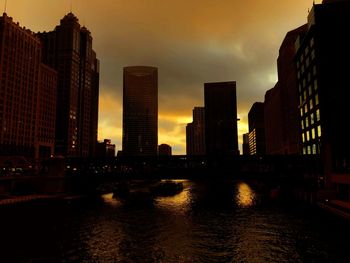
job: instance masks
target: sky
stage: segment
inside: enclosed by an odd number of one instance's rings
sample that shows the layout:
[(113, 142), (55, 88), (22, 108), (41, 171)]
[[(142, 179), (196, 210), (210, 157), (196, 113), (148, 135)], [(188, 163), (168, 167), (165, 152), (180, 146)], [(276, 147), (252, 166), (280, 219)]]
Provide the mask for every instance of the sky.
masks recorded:
[[(265, 92), (273, 87), (277, 80), (277, 69), (276, 62), (280, 45), (287, 32), (306, 23), (308, 11), (312, 6), (313, 0), (145, 0), (7, 0), (6, 13), (21, 25), (35, 32), (52, 31), (64, 15), (71, 11), (79, 18), (79, 22), (90, 30), (93, 37), (93, 47), (100, 61), (99, 130), (99, 141), (109, 137), (116, 146), (117, 150), (121, 150), (122, 130), (122, 75), (124, 66), (142, 65), (158, 67), (159, 92), (158, 141), (172, 146), (173, 154), (186, 154), (186, 124), (192, 121), (192, 109), (196, 106), (204, 106), (204, 82), (237, 81), (237, 96), (239, 145), (242, 143), (242, 134), (248, 131), (247, 116), (250, 108), (254, 102), (264, 100)], [(5, 0), (0, 0), (0, 7), (5, 9)]]

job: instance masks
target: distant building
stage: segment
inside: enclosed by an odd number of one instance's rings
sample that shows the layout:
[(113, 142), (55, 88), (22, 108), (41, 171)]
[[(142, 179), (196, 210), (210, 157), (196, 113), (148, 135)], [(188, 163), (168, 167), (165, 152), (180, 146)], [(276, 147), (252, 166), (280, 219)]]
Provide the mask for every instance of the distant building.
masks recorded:
[(56, 138), (55, 153), (67, 156), (78, 156), (83, 157), (94, 156), (94, 152), (97, 141), (98, 99), (99, 89), (99, 63), (92, 48), (92, 37), (87, 28), (80, 26), (78, 19), (74, 14), (68, 13), (61, 21), (54, 31), (41, 33), (38, 34), (42, 42), (43, 62), (58, 71), (58, 78), (57, 107), (56, 130)]
[(159, 144), (158, 151), (158, 155), (161, 156), (171, 156), (172, 154), (172, 150), (171, 146), (170, 146), (166, 144), (161, 144), (160, 146)]
[(243, 155), (250, 155), (249, 146), (249, 133), (245, 133), (247, 134), (243, 134), (243, 142), (242, 147)]
[(252, 155), (265, 155), (266, 153), (265, 140), (265, 132), (264, 109), (264, 103), (260, 102), (255, 102), (251, 108), (248, 115), (249, 135), (249, 154)]
[(156, 67), (136, 66), (126, 67), (125, 66), (123, 76), (123, 139), (122, 144), (124, 156), (157, 156), (158, 138), (158, 71)]
[(205, 155), (206, 151), (205, 150), (205, 108), (203, 107), (195, 107), (193, 110), (193, 122), (188, 124), (187, 123), (186, 132), (186, 154), (190, 156), (197, 155)]
[(301, 146), (300, 139), (301, 138), (298, 106), (298, 93), (296, 67), (294, 59), (296, 50), (295, 45), (295, 41), (306, 32), (308, 26), (304, 25), (287, 33), (281, 45), (279, 52), (279, 56), (277, 60), (278, 76), (278, 82), (273, 89), (266, 92), (264, 104), (265, 104), (265, 109), (264, 113), (265, 117), (265, 130), (266, 154), (299, 154)]
[(0, 155), (19, 155), (31, 158), (43, 158), (50, 157), (54, 152), (56, 102), (57, 80), (57, 72), (41, 63), (42, 56), (40, 39), (30, 30), (20, 27), (18, 23), (14, 23), (11, 17), (4, 13), (0, 20)]
[(336, 1), (325, 1), (321, 4), (314, 4), (308, 16), (308, 28), (307, 33), (296, 41), (297, 52), (295, 58), (297, 68), (297, 72), (299, 96), (299, 110), (301, 125), (302, 137), (302, 153), (306, 155), (315, 154), (320, 154), (323, 156), (329, 156), (333, 169), (338, 170), (350, 171), (350, 141), (348, 123), (345, 118), (349, 112), (349, 101), (350, 97), (349, 78), (350, 44), (349, 34), (350, 26), (350, 1)]
[(206, 151), (206, 155), (217, 156), (231, 156), (239, 154), (238, 145), (237, 118), (236, 84), (235, 80), (230, 82), (204, 83), (205, 111), (205, 129)]
[(110, 139), (104, 139), (104, 141), (103, 142), (99, 142), (97, 143), (96, 152), (96, 157), (102, 158), (109, 157), (115, 157), (116, 149), (116, 148), (115, 144), (112, 144)]

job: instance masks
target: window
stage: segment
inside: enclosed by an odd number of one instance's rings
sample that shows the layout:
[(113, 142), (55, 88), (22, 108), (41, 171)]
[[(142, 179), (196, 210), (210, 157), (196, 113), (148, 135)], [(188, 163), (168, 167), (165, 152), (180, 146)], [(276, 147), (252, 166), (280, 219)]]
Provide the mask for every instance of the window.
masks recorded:
[(312, 139), (315, 139), (316, 135), (315, 134), (315, 130), (314, 127), (311, 131)]
[(308, 111), (307, 104), (305, 104), (304, 108), (304, 112), (307, 113)]
[(313, 100), (311, 98), (309, 102), (310, 106), (310, 110), (313, 109)]
[[(314, 114), (313, 112), (310, 116), (310, 121), (312, 126), (314, 123)], [(312, 102), (311, 100), (310, 102)]]
[(318, 105), (319, 103), (319, 98), (317, 93), (315, 96), (315, 105)]
[(318, 137), (321, 137), (322, 135), (321, 128), (320, 124), (317, 128)]
[(316, 145), (317, 144), (313, 144), (312, 147), (312, 154), (317, 154)]
[(306, 133), (306, 141), (310, 141), (310, 135), (308, 130)]
[(320, 111), (318, 108), (316, 111), (316, 121), (320, 121)]
[(318, 88), (318, 83), (316, 79), (314, 81), (314, 90), (317, 90)]
[(302, 142), (305, 143), (305, 135), (306, 134), (302, 133)]

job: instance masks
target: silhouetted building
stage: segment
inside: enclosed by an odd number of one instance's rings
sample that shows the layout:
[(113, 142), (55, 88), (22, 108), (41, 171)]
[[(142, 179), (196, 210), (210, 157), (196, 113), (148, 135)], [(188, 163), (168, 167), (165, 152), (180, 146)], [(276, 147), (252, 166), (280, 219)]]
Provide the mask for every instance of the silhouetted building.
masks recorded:
[(278, 82), (273, 89), (266, 92), (265, 99), (265, 130), (266, 152), (268, 154), (299, 154), (301, 145), (300, 140), (300, 126), (298, 108), (298, 99), (296, 69), (294, 58), (296, 50), (295, 47), (295, 42), (298, 37), (304, 35), (308, 27), (304, 25), (287, 33), (281, 45), (279, 52), (279, 56), (277, 60), (278, 74)]
[(20, 155), (32, 158), (48, 157), (53, 154), (56, 105), (57, 72), (41, 63), (41, 44), (40, 40), (34, 33), (27, 29), (21, 27), (4, 13), (0, 20), (0, 155)]
[(349, 111), (349, 100), (350, 96), (349, 81), (349, 69), (348, 65), (350, 60), (350, 41), (348, 34), (350, 27), (350, 1), (323, 1), (323, 4), (314, 4), (308, 16), (308, 30), (306, 35), (298, 39), (296, 43), (297, 49), (296, 58), (299, 94), (299, 105), (302, 134), (302, 154), (322, 154), (331, 156), (333, 168), (338, 169), (350, 169), (350, 140), (348, 127), (348, 123), (344, 117)]
[(96, 157), (102, 158), (111, 157), (115, 157), (116, 149), (116, 148), (115, 144), (112, 144), (110, 139), (104, 139), (104, 141), (103, 142), (99, 142), (97, 143), (96, 152)]
[(243, 142), (242, 147), (243, 155), (248, 155), (250, 154), (249, 149), (249, 133), (245, 133), (247, 134), (243, 134)]
[(251, 108), (248, 115), (249, 135), (249, 154), (252, 155), (265, 155), (266, 151), (265, 150), (265, 133), (264, 110), (264, 103), (260, 102), (255, 102)]
[(186, 154), (189, 155), (205, 155), (206, 151), (205, 150), (205, 108), (203, 107), (195, 107), (193, 110), (193, 122), (186, 125)]
[(122, 144), (124, 156), (157, 156), (158, 138), (158, 71), (156, 67), (136, 66), (126, 67), (125, 66), (123, 74), (123, 137)]
[(43, 52), (43, 62), (51, 67), (55, 68), (58, 73), (57, 109), (56, 126), (56, 138), (55, 153), (67, 156), (78, 156), (85, 157), (94, 155), (95, 146), (97, 142), (98, 95), (99, 91), (99, 63), (92, 48), (92, 37), (87, 28), (80, 26), (78, 19), (75, 15), (69, 12), (61, 21), (54, 31), (41, 33), (38, 34), (43, 44), (42, 48)]
[(158, 155), (161, 156), (171, 156), (172, 154), (172, 150), (171, 146), (170, 146), (166, 144), (161, 144), (160, 146), (159, 144), (158, 151)]
[(205, 129), (206, 151), (206, 155), (219, 156), (230, 156), (239, 154), (238, 145), (237, 122), (237, 113), (236, 90), (236, 82), (234, 81), (228, 82), (206, 83), (204, 84), (205, 110)]

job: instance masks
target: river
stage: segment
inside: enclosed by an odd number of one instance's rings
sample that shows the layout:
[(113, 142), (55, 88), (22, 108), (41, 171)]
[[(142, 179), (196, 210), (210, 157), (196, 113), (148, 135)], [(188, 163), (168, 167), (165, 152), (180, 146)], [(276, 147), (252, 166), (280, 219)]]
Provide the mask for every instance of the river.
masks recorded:
[(176, 196), (156, 198), (153, 206), (137, 207), (125, 206), (120, 200), (113, 198), (112, 194), (106, 194), (98, 198), (64, 203), (60, 202), (40, 202), (0, 208), (0, 263), (21, 262), (61, 263), (144, 262), (316, 262), (350, 262), (350, 224), (315, 207), (299, 204), (283, 203), (265, 198), (252, 186), (246, 183), (230, 181), (220, 182), (198, 182), (184, 181), (184, 190)]

